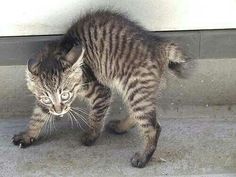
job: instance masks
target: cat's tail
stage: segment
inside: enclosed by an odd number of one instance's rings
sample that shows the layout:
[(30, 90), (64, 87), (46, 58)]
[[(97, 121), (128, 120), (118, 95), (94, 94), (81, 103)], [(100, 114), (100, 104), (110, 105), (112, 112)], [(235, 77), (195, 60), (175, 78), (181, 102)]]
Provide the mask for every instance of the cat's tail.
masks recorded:
[(173, 42), (169, 42), (165, 44), (165, 52), (168, 62), (168, 67), (171, 72), (175, 75), (180, 78), (187, 78), (191, 75), (192, 71), (195, 66), (195, 62), (188, 56), (185, 53), (181, 47), (177, 44)]

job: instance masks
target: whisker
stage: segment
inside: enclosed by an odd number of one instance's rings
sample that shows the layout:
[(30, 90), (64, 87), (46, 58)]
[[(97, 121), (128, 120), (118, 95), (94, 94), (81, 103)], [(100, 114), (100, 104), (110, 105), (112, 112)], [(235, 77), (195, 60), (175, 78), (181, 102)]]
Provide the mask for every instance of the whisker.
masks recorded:
[(45, 122), (46, 135), (48, 135), (48, 130), (49, 132), (48, 128), (48, 124), (50, 115), (49, 114)]
[(68, 112), (68, 115), (71, 123), (71, 127), (73, 130), (73, 120), (70, 114), (70, 112)]
[(47, 135), (50, 135), (51, 131), (50, 133), (50, 116), (48, 117), (47, 128)]
[(52, 120), (50, 115), (49, 121), (50, 133), (49, 133), (51, 136), (51, 130), (52, 132), (51, 128), (52, 129), (51, 125), (52, 127), (51, 120)]
[(92, 128), (90, 124), (89, 126), (89, 123), (85, 120), (87, 119), (82, 116), (82, 115), (71, 109), (71, 111), (73, 111), (85, 124), (90, 128)]
[(74, 112), (86, 125), (90, 127), (90, 125), (86, 122), (87, 120), (81, 115), (75, 112)]
[(54, 131), (56, 130), (55, 121), (55, 117), (53, 116), (52, 115), (52, 119)]
[(81, 125), (79, 121), (78, 121), (73, 113), (74, 112), (69, 111), (76, 122), (78, 126), (79, 125), (80, 128), (84, 131), (85, 131), (83, 127)]
[(71, 107), (73, 108), (85, 111), (88, 111), (86, 109), (79, 107)]
[(78, 124), (80, 128), (84, 131), (85, 131), (85, 130), (81, 124), (79, 120), (78, 121), (74, 114), (75, 113), (71, 112), (72, 117), (73, 117), (77, 124), (78, 127)]
[(71, 111), (71, 115), (73, 119), (76, 123), (76, 124), (78, 128), (78, 124), (79, 126), (84, 132), (84, 129), (80, 122)]
[(86, 115), (86, 116), (90, 116), (89, 115), (86, 111), (87, 110), (75, 107), (73, 107), (71, 108), (82, 113)]
[(51, 114), (47, 114), (41, 119), (45, 119), (43, 126), (43, 130), (47, 130), (46, 129), (48, 118), (50, 115)]
[(52, 125), (53, 121), (53, 116), (50, 114), (48, 119), (49, 131), (50, 136), (52, 132), (52, 128), (53, 124)]

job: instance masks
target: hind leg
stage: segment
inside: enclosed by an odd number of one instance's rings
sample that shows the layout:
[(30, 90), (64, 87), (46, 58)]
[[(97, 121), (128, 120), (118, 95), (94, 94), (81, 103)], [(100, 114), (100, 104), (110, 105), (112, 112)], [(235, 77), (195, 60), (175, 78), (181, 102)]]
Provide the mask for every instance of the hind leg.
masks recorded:
[(161, 128), (159, 124), (156, 120), (156, 114), (155, 110), (151, 110), (153, 111), (146, 112), (141, 114), (139, 113), (135, 115), (135, 119), (139, 127), (144, 138), (144, 148), (142, 151), (138, 152), (135, 153), (131, 159), (131, 162), (132, 166), (140, 168), (144, 167), (149, 161), (151, 158), (156, 149), (161, 130)]
[[(125, 98), (131, 116), (137, 124), (141, 131), (141, 135), (143, 135), (144, 139), (144, 148), (142, 151), (135, 153), (133, 157), (131, 158), (131, 162), (132, 166), (140, 168), (144, 167), (148, 163), (156, 149), (157, 144), (161, 130), (160, 126), (156, 119), (156, 106), (157, 92), (159, 83), (152, 79), (153, 82), (149, 81), (148, 83), (140, 81), (142, 78), (140, 79), (129, 83)], [(147, 78), (143, 78), (144, 79), (148, 80)]]
[(106, 124), (106, 128), (109, 132), (117, 134), (121, 134), (126, 133), (129, 129), (134, 127), (136, 123), (134, 119), (134, 118), (129, 116), (129, 117), (126, 118), (121, 120), (113, 120), (109, 121), (107, 125)]

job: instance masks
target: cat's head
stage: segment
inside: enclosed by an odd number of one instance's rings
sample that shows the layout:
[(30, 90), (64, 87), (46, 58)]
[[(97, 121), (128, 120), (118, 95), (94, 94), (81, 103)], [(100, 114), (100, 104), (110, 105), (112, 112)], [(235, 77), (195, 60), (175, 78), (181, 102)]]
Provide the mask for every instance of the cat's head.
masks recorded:
[(39, 105), (48, 110), (51, 114), (56, 115), (62, 115), (66, 113), (70, 110), (71, 103), (75, 100), (76, 94), (81, 87), (82, 72), (81, 67), (83, 60), (84, 49), (80, 46), (74, 46), (67, 52), (60, 51), (57, 46), (51, 45), (46, 48), (35, 58), (29, 59), (26, 74), (27, 85), (29, 89), (35, 96)]

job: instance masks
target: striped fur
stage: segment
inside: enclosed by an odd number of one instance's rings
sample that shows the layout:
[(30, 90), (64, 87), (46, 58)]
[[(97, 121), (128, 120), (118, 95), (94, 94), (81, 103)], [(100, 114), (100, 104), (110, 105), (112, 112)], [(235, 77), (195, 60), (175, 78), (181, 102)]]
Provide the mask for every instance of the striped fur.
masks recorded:
[[(32, 143), (30, 139), (36, 140), (43, 125), (46, 120), (43, 115), (60, 115), (65, 113), (71, 109), (70, 105), (78, 95), (85, 98), (89, 101), (91, 107), (89, 123), (91, 128), (82, 138), (82, 142), (86, 145), (92, 145), (99, 136), (104, 124), (104, 118), (111, 102), (111, 93), (114, 88), (120, 93), (129, 110), (129, 115), (126, 119), (120, 120), (110, 121), (107, 126), (108, 130), (120, 134), (125, 132), (136, 125), (138, 125), (144, 137), (144, 149), (131, 158), (131, 164), (135, 167), (144, 167), (151, 157), (155, 150), (161, 130), (160, 124), (156, 121), (156, 101), (161, 81), (165, 73), (168, 69), (177, 70), (176, 74), (181, 76), (181, 67), (185, 62), (185, 56), (177, 44), (162, 40), (144, 29), (121, 14), (107, 11), (97, 11), (88, 14), (79, 19), (68, 31), (57, 45), (49, 47), (36, 59), (30, 61), (28, 65), (27, 78), (28, 87), (35, 95), (37, 99), (38, 105), (35, 110), (41, 109), (40, 113), (33, 113), (28, 130), (24, 133), (14, 137), (14, 143), (27, 145)], [(67, 102), (62, 104), (60, 101), (61, 93), (66, 90), (72, 94), (71, 99)], [(51, 99), (52, 105), (46, 105), (40, 101), (42, 95), (47, 96)], [(92, 76), (92, 81), (88, 78)]]

